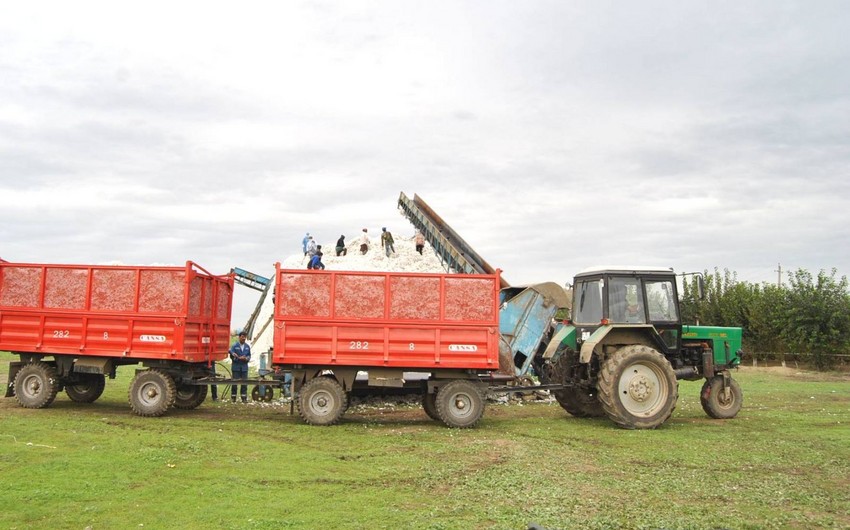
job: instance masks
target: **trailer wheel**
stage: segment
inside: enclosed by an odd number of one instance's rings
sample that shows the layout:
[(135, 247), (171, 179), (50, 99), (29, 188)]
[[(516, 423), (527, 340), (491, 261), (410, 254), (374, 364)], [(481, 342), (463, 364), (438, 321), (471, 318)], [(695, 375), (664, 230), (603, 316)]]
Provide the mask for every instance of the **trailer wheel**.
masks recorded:
[[(598, 396), (598, 392), (595, 388), (591, 389), (586, 387), (572, 386), (567, 386), (562, 389), (553, 391), (554, 396), (561, 407), (570, 414), (576, 417), (601, 417), (606, 415)], [(557, 361), (553, 364), (548, 365), (547, 376), (552, 383), (565, 384), (573, 383), (571, 376), (579, 363), (579, 354), (571, 348), (562, 345), (559, 349), (560, 353)]]
[(137, 415), (151, 417), (162, 416), (175, 402), (177, 392), (176, 385), (172, 377), (167, 373), (157, 369), (150, 369), (137, 373), (131, 382), (129, 393), (129, 401), (132, 409)]
[(437, 392), (429, 393), (426, 392), (423, 396), (422, 402), (423, 408), (428, 417), (436, 421), (442, 421), (437, 411), (436, 402), (437, 396)]
[(653, 348), (641, 345), (630, 345), (621, 348), (604, 361), (598, 382), (599, 396), (603, 409), (611, 420), (621, 427), (629, 429), (651, 429), (662, 425), (672, 414), (678, 398), (678, 383), (669, 361)]
[(65, 383), (65, 392), (72, 401), (80, 403), (92, 403), (98, 399), (102, 394), (105, 388), (105, 376), (102, 374), (76, 374), (79, 381), (71, 383)]
[(439, 418), (449, 427), (462, 428), (471, 428), (483, 417), (484, 403), (482, 395), (476, 385), (466, 380), (455, 380), (441, 387), (436, 397), (436, 407)]
[(23, 408), (45, 408), (53, 402), (59, 390), (59, 379), (54, 367), (42, 362), (32, 362), (22, 366), (16, 375), (14, 385), (16, 399)]
[(319, 426), (332, 425), (338, 422), (347, 408), (348, 396), (340, 384), (333, 377), (316, 377), (303, 385), (295, 397), (299, 414), (306, 423)]
[(194, 409), (201, 405), (205, 400), (209, 390), (207, 385), (200, 385), (180, 384), (176, 389), (174, 407), (179, 409), (188, 410)]
[(262, 396), (260, 390), (260, 385), (255, 385), (252, 390), (251, 395), (253, 401), (258, 401), (269, 402), (273, 401), (274, 397), (274, 388), (268, 385), (262, 385), (265, 387)]
[(728, 386), (724, 393), (723, 384), (723, 375), (718, 375), (706, 381), (701, 389), (700, 400), (703, 410), (711, 417), (717, 419), (730, 419), (735, 417), (741, 409), (743, 402), (743, 394), (739, 384), (735, 380), (730, 377)]

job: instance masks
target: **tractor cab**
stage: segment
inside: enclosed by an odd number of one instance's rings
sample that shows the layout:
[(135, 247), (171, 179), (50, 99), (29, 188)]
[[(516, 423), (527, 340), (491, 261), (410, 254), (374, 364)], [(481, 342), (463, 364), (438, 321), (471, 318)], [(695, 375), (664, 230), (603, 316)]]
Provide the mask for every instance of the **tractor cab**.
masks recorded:
[(639, 329), (653, 328), (657, 348), (666, 355), (679, 351), (681, 346), (681, 316), (679, 310), (676, 277), (672, 269), (657, 267), (601, 267), (582, 271), (575, 276), (572, 323), (576, 328), (578, 343), (585, 342), (600, 326), (633, 327)]

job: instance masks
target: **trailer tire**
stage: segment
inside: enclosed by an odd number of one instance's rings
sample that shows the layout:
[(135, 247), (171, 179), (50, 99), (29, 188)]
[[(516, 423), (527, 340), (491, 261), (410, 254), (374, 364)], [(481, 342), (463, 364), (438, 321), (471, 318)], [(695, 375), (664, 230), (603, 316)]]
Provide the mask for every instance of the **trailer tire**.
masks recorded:
[(705, 381), (700, 393), (700, 401), (703, 409), (707, 415), (715, 419), (730, 419), (735, 417), (741, 409), (743, 402), (743, 394), (740, 386), (735, 380), (730, 377), (729, 392), (725, 397), (722, 392), (723, 386), (723, 375), (717, 375)]
[(45, 408), (53, 402), (59, 390), (60, 382), (55, 368), (43, 362), (32, 362), (22, 366), (16, 375), (14, 384), (15, 398), (23, 408)]
[(323, 426), (332, 425), (338, 423), (347, 408), (348, 397), (342, 386), (335, 379), (325, 376), (314, 378), (302, 386), (296, 395), (296, 402), (299, 414), (304, 421), (310, 425)]
[(90, 374), (76, 374), (79, 381), (70, 383), (65, 382), (65, 392), (72, 401), (79, 403), (92, 403), (98, 399), (102, 394), (105, 388), (105, 376), (102, 374)]
[(426, 392), (423, 396), (422, 401), (422, 405), (425, 412), (427, 416), (433, 420), (438, 421), (442, 421), (437, 411), (436, 402), (437, 396), (437, 392), (429, 393)]
[(599, 396), (603, 409), (611, 420), (619, 426), (628, 429), (653, 429), (663, 424), (672, 414), (678, 398), (678, 383), (669, 361), (656, 350), (645, 345), (628, 345), (621, 348), (603, 362), (598, 382)]
[(477, 386), (470, 381), (459, 379), (442, 386), (436, 396), (436, 407), (438, 416), (447, 426), (455, 428), (470, 428), (477, 424), (483, 415), (484, 409), (484, 400)]
[(131, 382), (129, 392), (129, 400), (132, 410), (138, 415), (146, 417), (155, 417), (162, 416), (175, 402), (177, 392), (176, 384), (171, 376), (167, 373), (158, 369), (150, 369), (137, 373)]
[(208, 386), (204, 385), (199, 385), (181, 384), (176, 387), (174, 406), (175, 408), (185, 410), (191, 410), (196, 408), (204, 402), (208, 394)]

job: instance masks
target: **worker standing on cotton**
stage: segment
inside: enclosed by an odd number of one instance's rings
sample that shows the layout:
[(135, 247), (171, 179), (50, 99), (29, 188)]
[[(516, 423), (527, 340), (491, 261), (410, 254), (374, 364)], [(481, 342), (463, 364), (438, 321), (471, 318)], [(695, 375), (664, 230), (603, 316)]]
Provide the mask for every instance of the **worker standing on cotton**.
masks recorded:
[(390, 253), (395, 253), (394, 244), (394, 240), (392, 234), (388, 231), (386, 227), (382, 227), (382, 232), (381, 241), (385, 251), (387, 257), (390, 257)]
[(360, 250), (361, 254), (365, 255), (367, 253), (369, 245), (369, 240), (367, 228), (363, 228), (362, 233), (359, 239), (360, 246)]

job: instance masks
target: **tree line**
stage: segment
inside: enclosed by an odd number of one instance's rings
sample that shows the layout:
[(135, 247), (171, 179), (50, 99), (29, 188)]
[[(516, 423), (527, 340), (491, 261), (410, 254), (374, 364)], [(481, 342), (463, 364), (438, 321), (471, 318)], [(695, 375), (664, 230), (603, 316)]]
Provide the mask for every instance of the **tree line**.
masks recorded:
[(822, 270), (815, 276), (803, 268), (788, 273), (786, 282), (779, 285), (765, 283), (757, 284), (737, 280), (737, 274), (726, 269), (721, 273), (716, 267), (713, 273), (704, 270), (704, 297), (700, 298), (697, 277), (689, 276), (684, 283), (682, 302), (682, 322), (708, 325), (742, 327), (743, 331), (744, 351), (750, 354), (760, 353), (793, 354), (821, 369), (833, 368), (840, 358), (850, 350), (850, 295), (846, 276), (837, 277), (837, 271), (834, 267), (829, 274)]

